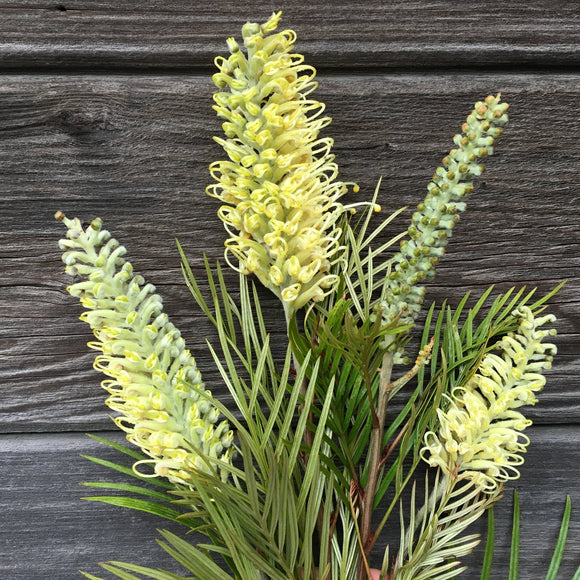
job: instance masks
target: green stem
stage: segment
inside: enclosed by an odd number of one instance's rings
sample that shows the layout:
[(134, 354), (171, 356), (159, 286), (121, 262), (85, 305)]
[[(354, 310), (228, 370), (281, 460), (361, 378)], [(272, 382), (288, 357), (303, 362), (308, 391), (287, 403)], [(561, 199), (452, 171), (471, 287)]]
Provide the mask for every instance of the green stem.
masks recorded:
[(381, 466), (384, 429), (389, 396), (388, 385), (390, 385), (393, 365), (393, 353), (387, 349), (383, 356), (381, 367), (379, 387), (377, 397), (376, 414), (373, 418), (373, 423), (369, 453), (369, 468), (367, 482), (364, 492), (364, 496), (361, 508), (360, 533), (363, 552), (358, 564), (357, 580), (365, 580), (366, 574), (365, 562), (370, 552), (370, 547), (373, 543), (371, 525), (373, 507)]

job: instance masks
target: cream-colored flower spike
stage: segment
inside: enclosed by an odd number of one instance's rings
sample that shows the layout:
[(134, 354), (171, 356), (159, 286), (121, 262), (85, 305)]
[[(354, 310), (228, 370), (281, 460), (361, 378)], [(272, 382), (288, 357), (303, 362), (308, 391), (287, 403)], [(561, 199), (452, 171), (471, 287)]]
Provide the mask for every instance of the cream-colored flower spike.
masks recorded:
[(530, 440), (521, 432), (532, 423), (516, 409), (524, 405), (534, 404), (537, 400), (534, 393), (542, 389), (546, 381), (541, 372), (550, 368), (553, 355), (557, 352), (554, 344), (541, 342), (545, 337), (556, 335), (555, 329), (541, 330), (542, 325), (555, 321), (553, 314), (535, 318), (528, 307), (523, 307), (512, 313), (521, 320), (517, 332), (508, 334), (495, 347), (503, 351), (503, 356), (491, 353), (484, 357), (476, 372), (465, 386), (455, 388), (451, 394), (447, 411), (437, 410), (440, 424), (438, 432), (428, 432), (424, 438), (425, 446), (421, 452), (423, 458), (432, 466), (440, 466), (445, 472), (474, 478), (488, 492), (494, 492), (503, 481), (519, 478), (518, 466), (524, 461), (522, 456)]
[(500, 101), (500, 94), (476, 103), (474, 109), (462, 126), (463, 133), (455, 135), (454, 142), (456, 146), (443, 160), (443, 165), (435, 171), (426, 196), (412, 216), (412, 223), (408, 230), (409, 239), (401, 241), (401, 250), (395, 255), (392, 269), (385, 282), (383, 306), (383, 318), (387, 324), (399, 315), (402, 324), (412, 324), (421, 308), (425, 293), (423, 282), (434, 277), (436, 268), (461, 214), (466, 209), (466, 200), (474, 188), (472, 178), (483, 173), (485, 166), (480, 161), (494, 154), (494, 142), (503, 132), (503, 127), (508, 121), (508, 104)]
[(141, 448), (152, 459), (134, 464), (137, 471), (142, 463), (150, 464), (156, 475), (164, 476), (174, 483), (190, 485), (192, 470), (215, 471), (225, 480), (228, 472), (213, 465), (207, 458), (231, 462), (233, 435), (226, 420), (218, 423), (219, 413), (212, 403), (210, 391), (206, 391), (194, 359), (186, 349), (179, 331), (169, 320), (163, 309), (162, 302), (153, 285), (133, 273), (132, 265), (123, 258), (127, 251), (102, 226), (101, 219), (95, 219), (85, 231), (77, 218), (70, 220), (59, 211), (55, 216), (68, 227), (67, 238), (60, 241), (67, 273), (84, 279), (68, 287), (70, 294), (79, 298), (86, 310), (80, 318), (91, 326), (98, 341), (89, 343), (90, 347), (103, 353), (95, 358), (95, 368), (111, 378), (101, 383), (110, 395), (105, 403), (120, 414), (113, 420), (127, 435), (127, 439)]
[(322, 299), (338, 279), (329, 271), (340, 255), (338, 219), (345, 210), (338, 200), (347, 190), (346, 184), (337, 180), (338, 170), (331, 152), (332, 138), (319, 138), (319, 131), (330, 123), (331, 118), (322, 116), (324, 104), (307, 97), (316, 88), (315, 69), (303, 63), (303, 55), (291, 53), (296, 34), (290, 30), (275, 33), (281, 13), (276, 13), (263, 25), (248, 22), (242, 29), (246, 55), (233, 38), (227, 39), (231, 55), (228, 59), (218, 57), (215, 62), (220, 71), (212, 77), (217, 87), (229, 90), (214, 95), (216, 113), (222, 118), (226, 139), (215, 138), (223, 147), (230, 160), (214, 162), (209, 169), (217, 182), (207, 187), (207, 193), (224, 202), (218, 213), (229, 235), (226, 244), (226, 260), (231, 254), (238, 259), (243, 273), (254, 273), (264, 285), (281, 298), (287, 312), (301, 307), (309, 301)]

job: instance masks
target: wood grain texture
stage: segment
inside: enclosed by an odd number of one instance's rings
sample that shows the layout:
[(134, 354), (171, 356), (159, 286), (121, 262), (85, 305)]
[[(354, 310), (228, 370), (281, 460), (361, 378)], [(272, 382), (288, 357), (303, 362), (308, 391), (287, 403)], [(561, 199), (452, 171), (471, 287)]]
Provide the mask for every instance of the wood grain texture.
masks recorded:
[[(0, 372), (3, 383), (0, 429), (5, 432), (109, 428), (97, 374), (91, 368), (91, 355), (85, 345), (91, 332), (76, 319), (82, 310), (64, 290), (71, 280), (63, 273), (57, 242), (64, 230), (52, 217), (57, 208), (88, 221), (98, 215), (127, 248), (136, 268), (158, 286), (168, 312), (185, 335), (208, 384), (218, 397), (226, 394), (205, 345), (206, 336), (215, 341), (215, 334), (194, 306), (181, 277), (179, 260), (173, 239), (178, 236), (199, 275), (203, 251), (214, 261), (222, 255), (224, 232), (215, 214), (218, 204), (203, 192), (210, 178), (206, 166), (222, 153), (210, 138), (221, 130), (210, 109), (211, 88), (206, 77), (49, 77), (5, 76), (0, 91), (0, 148), (3, 164), (0, 300), (3, 316), (0, 347), (4, 362)], [(385, 214), (403, 205), (413, 206), (421, 199), (432, 172), (451, 145), (451, 138), (477, 98), (499, 89), (513, 106), (510, 125), (475, 192), (427, 296), (438, 301), (448, 297), (455, 303), (469, 288), (477, 295), (494, 282), (501, 291), (518, 284), (538, 285), (544, 293), (565, 278), (569, 283), (552, 302), (558, 321), (560, 352), (540, 405), (529, 412), (539, 422), (564, 423), (580, 419), (577, 352), (580, 346), (579, 296), (578, 170), (580, 118), (568, 115), (578, 101), (580, 88), (573, 75), (449, 75), (427, 76), (321, 76), (318, 95), (335, 119), (328, 132), (337, 139), (335, 148), (344, 179), (360, 182), (362, 192), (357, 199), (369, 199), (380, 176), (384, 177), (379, 199)], [(265, 305), (275, 333), (282, 316), (275, 298), (264, 292)], [(392, 228), (391, 235), (405, 229), (410, 210)]]
[[(498, 292), (523, 283), (546, 292), (565, 278), (568, 284), (550, 303), (558, 319), (558, 355), (539, 404), (526, 412), (535, 422), (519, 488), (523, 523), (520, 580), (544, 578), (567, 492), (571, 494), (575, 509), (560, 579), (569, 580), (580, 559), (580, 495), (578, 457), (580, 414), (580, 279), (579, 198), (580, 2), (560, 0), (449, 2), (441, 0), (371, 2), (336, 0), (257, 2), (164, 0), (0, 0), (0, 275), (0, 514), (0, 578), (10, 580), (73, 579), (79, 568), (99, 574), (96, 561), (119, 559), (172, 569), (174, 563), (155, 545), (156, 527), (183, 530), (151, 516), (79, 500), (88, 493), (77, 482), (115, 478), (78, 456), (90, 452), (116, 460), (115, 454), (80, 434), (112, 428), (87, 343), (92, 334), (77, 318), (82, 310), (64, 290), (71, 280), (64, 274), (57, 243), (64, 230), (52, 217), (57, 208), (88, 221), (97, 215), (126, 247), (137, 270), (157, 285), (169, 313), (197, 358), (207, 384), (224, 403), (229, 401), (204, 341), (218, 342), (214, 331), (195, 308), (183, 281), (173, 237), (180, 239), (197, 274), (203, 275), (202, 252), (213, 262), (222, 256), (223, 229), (216, 215), (218, 203), (205, 195), (209, 163), (223, 154), (211, 139), (221, 128), (211, 109), (213, 59), (247, 20), (264, 21), (274, 10), (284, 9), (283, 25), (298, 31), (297, 50), (322, 72), (317, 97), (326, 103), (342, 178), (362, 185), (358, 199), (369, 199), (380, 177), (384, 178), (379, 197), (385, 215), (403, 205), (414, 207), (425, 193), (427, 182), (475, 100), (499, 91), (511, 105), (509, 125), (477, 186), (427, 298), (456, 304), (469, 288), (476, 297), (494, 282)], [(493, 578), (507, 578), (510, 496), (500, 507)], [(275, 298), (260, 290), (277, 351), (283, 347), (283, 316)], [(476, 565), (460, 578), (476, 580), (481, 549), (469, 560)], [(388, 231), (393, 235), (406, 227), (411, 208)], [(119, 432), (104, 433), (121, 441)]]
[[(0, 435), (0, 461), (3, 467), (4, 492), (0, 497), (2, 524), (0, 528), (0, 577), (12, 580), (30, 580), (40, 578), (67, 580), (79, 577), (75, 571), (80, 569), (99, 575), (97, 562), (117, 560), (163, 568), (183, 573), (155, 542), (158, 529), (168, 529), (185, 536), (185, 528), (152, 515), (80, 500), (86, 496), (102, 495), (102, 491), (79, 486), (82, 481), (110, 481), (131, 483), (132, 479), (95, 465), (79, 456), (88, 454), (120, 463), (125, 463), (124, 457), (81, 434)], [(580, 558), (580, 488), (570, 486), (570, 465), (575, 464), (580, 436), (578, 426), (572, 431), (566, 427), (531, 427), (532, 442), (520, 480), (509, 485), (496, 511), (495, 566), (491, 578), (504, 578), (508, 566), (512, 491), (515, 486), (519, 492), (522, 516), (520, 580), (532, 580), (544, 577), (557, 534), (567, 492), (575, 507), (559, 578), (570, 580)], [(472, 567), (460, 577), (466, 580), (479, 580), (478, 566), (481, 562), (483, 545), (465, 561)], [(375, 564), (379, 566), (387, 540), (397, 546), (398, 530), (395, 520), (374, 554)], [(486, 524), (483, 520), (473, 526), (472, 531), (485, 534)], [(107, 438), (121, 441), (118, 432), (101, 434)]]
[(214, 2), (192, 2), (188, 0), (149, 1), (83, 0), (4, 0), (0, 5), (0, 66), (6, 69), (35, 69), (52, 70), (70, 67), (92, 71), (130, 68), (164, 70), (210, 67), (214, 57), (225, 50), (224, 38), (238, 34), (245, 21), (265, 21), (273, 11), (284, 9), (284, 25), (298, 31), (301, 49), (313, 64), (324, 68), (363, 67), (397, 68), (468, 66), (482, 68), (509, 66), (577, 66), (580, 62), (578, 43), (580, 39), (580, 4), (576, 1), (535, 0), (526, 2), (483, 1), (476, 4), (393, 0), (382, 2), (305, 0), (288, 0), (282, 3), (251, 0), (242, 4), (229, 0)]

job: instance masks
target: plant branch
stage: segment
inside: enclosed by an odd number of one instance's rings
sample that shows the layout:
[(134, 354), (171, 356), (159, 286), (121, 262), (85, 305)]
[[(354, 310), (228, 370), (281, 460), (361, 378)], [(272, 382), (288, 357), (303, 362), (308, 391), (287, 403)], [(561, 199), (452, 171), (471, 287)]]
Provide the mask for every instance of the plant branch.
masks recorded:
[(369, 453), (369, 469), (367, 482), (361, 507), (361, 518), (360, 527), (361, 543), (363, 552), (359, 561), (357, 576), (358, 580), (364, 580), (367, 573), (367, 559), (372, 537), (371, 523), (374, 500), (378, 480), (382, 465), (384, 427), (389, 397), (389, 387), (391, 380), (394, 356), (393, 351), (387, 350), (383, 356), (380, 373), (379, 387), (377, 397), (376, 415), (373, 416), (373, 423)]

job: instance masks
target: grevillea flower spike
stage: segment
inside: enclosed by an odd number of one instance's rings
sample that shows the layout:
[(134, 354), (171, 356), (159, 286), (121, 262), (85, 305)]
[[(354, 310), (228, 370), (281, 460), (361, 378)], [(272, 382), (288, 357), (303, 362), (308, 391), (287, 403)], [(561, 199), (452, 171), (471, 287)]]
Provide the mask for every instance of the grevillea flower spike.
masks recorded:
[(463, 133), (455, 135), (454, 142), (456, 146), (443, 160), (443, 166), (437, 169), (428, 188), (428, 194), (418, 206), (408, 230), (409, 239), (401, 242), (401, 249), (394, 257), (394, 264), (383, 291), (383, 317), (387, 323), (400, 314), (402, 324), (411, 324), (421, 308), (425, 292), (422, 282), (433, 278), (436, 267), (462, 211), (466, 208), (465, 199), (474, 190), (470, 177), (481, 175), (485, 169), (480, 160), (492, 155), (494, 140), (503, 133), (502, 127), (508, 122), (508, 104), (500, 101), (500, 95), (490, 96), (483, 102), (478, 102), (462, 127)]
[(422, 456), (432, 466), (439, 466), (447, 473), (451, 473), (475, 479), (488, 492), (494, 492), (502, 482), (520, 477), (517, 466), (523, 463), (523, 454), (530, 440), (521, 432), (532, 423), (516, 408), (537, 402), (534, 393), (542, 389), (546, 381), (542, 371), (550, 368), (556, 346), (550, 343), (542, 343), (543, 338), (556, 335), (555, 329), (543, 330), (542, 325), (556, 321), (552, 314), (535, 318), (528, 307), (521, 307), (512, 314), (520, 319), (518, 330), (504, 337), (494, 346), (504, 354), (489, 353), (484, 357), (475, 373), (466, 385), (455, 388), (448, 399), (448, 408), (444, 411), (438, 408), (439, 427), (437, 432), (428, 432), (425, 436)]
[(312, 300), (321, 300), (337, 281), (337, 276), (330, 272), (331, 266), (341, 255), (337, 221), (346, 208), (338, 200), (347, 190), (347, 184), (337, 180), (338, 170), (331, 152), (332, 138), (319, 138), (319, 131), (330, 123), (331, 118), (322, 116), (325, 105), (308, 97), (316, 87), (315, 69), (303, 63), (303, 56), (292, 52), (296, 34), (290, 30), (275, 33), (281, 13), (276, 13), (264, 24), (247, 23), (242, 30), (246, 55), (233, 38), (228, 39), (230, 58), (218, 57), (215, 62), (220, 71), (212, 77), (218, 89), (229, 89), (214, 95), (215, 109), (223, 124), (226, 139), (215, 137), (230, 159), (213, 163), (210, 170), (217, 183), (210, 185), (206, 192), (224, 202), (218, 213), (229, 235), (226, 244), (226, 259), (230, 254), (237, 258), (244, 273), (252, 273), (281, 299), (288, 314)]
[(86, 310), (80, 318), (91, 326), (98, 341), (89, 343), (90, 347), (103, 353), (95, 358), (95, 368), (110, 377), (101, 384), (111, 394), (105, 403), (120, 415), (114, 419), (117, 426), (126, 432), (128, 440), (140, 447), (152, 459), (136, 463), (135, 470), (143, 463), (151, 464), (154, 474), (166, 477), (173, 483), (189, 485), (192, 470), (219, 473), (225, 480), (227, 471), (212, 463), (211, 458), (230, 463), (233, 451), (233, 434), (226, 420), (218, 423), (219, 413), (212, 403), (211, 393), (204, 388), (200, 373), (178, 330), (163, 311), (162, 301), (152, 284), (147, 284), (142, 276), (133, 274), (132, 264), (123, 258), (127, 251), (102, 226), (101, 219), (96, 219), (84, 231), (78, 218), (70, 220), (60, 211), (54, 216), (68, 226), (67, 237), (60, 242), (67, 273), (84, 279), (68, 287), (70, 294), (79, 298)]

